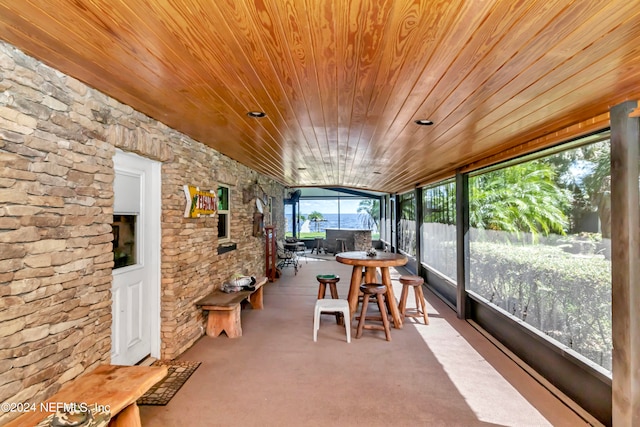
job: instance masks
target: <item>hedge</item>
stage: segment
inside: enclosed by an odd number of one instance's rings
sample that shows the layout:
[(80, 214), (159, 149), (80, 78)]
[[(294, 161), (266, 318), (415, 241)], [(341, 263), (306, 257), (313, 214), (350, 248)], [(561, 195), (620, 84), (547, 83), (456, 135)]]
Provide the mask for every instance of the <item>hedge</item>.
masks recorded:
[(611, 370), (612, 333), (611, 304), (611, 264), (601, 256), (586, 256), (566, 253), (561, 248), (543, 245), (514, 245), (480, 242), (472, 242), (470, 246), (470, 289), (496, 305), (607, 369)]

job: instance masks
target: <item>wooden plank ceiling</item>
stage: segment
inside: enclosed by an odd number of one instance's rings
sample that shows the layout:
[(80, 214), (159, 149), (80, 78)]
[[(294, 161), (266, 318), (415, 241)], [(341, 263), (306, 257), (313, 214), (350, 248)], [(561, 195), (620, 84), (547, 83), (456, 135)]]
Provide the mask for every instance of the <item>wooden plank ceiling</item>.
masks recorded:
[[(625, 0), (543, 0), (539, 1), (493, 0), (155, 0), (0, 0), (0, 38), (50, 65), (94, 87), (287, 186), (339, 186), (398, 193), (474, 162), (569, 127), (580, 134), (595, 117), (605, 118), (610, 106), (640, 97), (640, 2)], [(247, 118), (247, 111), (265, 111), (263, 119)], [(432, 119), (433, 126), (417, 126), (415, 119)]]

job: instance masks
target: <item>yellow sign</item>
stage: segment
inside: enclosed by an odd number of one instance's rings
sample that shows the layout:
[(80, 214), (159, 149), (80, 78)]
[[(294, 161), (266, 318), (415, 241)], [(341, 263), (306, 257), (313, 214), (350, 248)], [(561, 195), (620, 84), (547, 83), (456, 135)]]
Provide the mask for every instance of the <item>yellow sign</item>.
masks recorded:
[(215, 193), (205, 191), (201, 191), (198, 187), (188, 185), (184, 185), (185, 196), (187, 201), (184, 216), (190, 218), (196, 218), (205, 215), (214, 216), (217, 210), (217, 198)]

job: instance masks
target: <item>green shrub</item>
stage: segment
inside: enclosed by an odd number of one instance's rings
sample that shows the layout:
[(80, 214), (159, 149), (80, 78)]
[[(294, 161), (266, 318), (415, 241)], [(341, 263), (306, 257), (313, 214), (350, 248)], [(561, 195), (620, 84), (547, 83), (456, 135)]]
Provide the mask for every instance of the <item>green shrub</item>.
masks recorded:
[(538, 245), (520, 246), (481, 242), (475, 242), (470, 245), (470, 274), (471, 290), (520, 319), (607, 369), (611, 369), (611, 263), (600, 256), (579, 256), (570, 254), (557, 247)]

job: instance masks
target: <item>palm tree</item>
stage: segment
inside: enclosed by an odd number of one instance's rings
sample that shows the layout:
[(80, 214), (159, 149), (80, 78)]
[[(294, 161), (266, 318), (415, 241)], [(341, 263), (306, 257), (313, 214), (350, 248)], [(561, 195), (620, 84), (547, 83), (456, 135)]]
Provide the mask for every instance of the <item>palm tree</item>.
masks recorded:
[(470, 223), (472, 227), (506, 231), (515, 233), (524, 232), (532, 233), (534, 240), (539, 233), (546, 235), (552, 232), (565, 235), (568, 219), (565, 213), (571, 205), (571, 195), (569, 191), (560, 188), (555, 181), (555, 173), (549, 165), (538, 160), (537, 160), (490, 172), (474, 177), (470, 183)]
[(363, 213), (368, 214), (368, 217), (373, 220), (377, 229), (379, 230), (380, 212), (380, 200), (376, 199), (365, 199), (360, 201), (357, 211), (358, 214)]
[(319, 222), (324, 220), (324, 215), (317, 211), (314, 211), (309, 214), (307, 218), (311, 221), (315, 223), (316, 229), (316, 231), (319, 231)]

